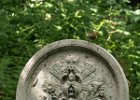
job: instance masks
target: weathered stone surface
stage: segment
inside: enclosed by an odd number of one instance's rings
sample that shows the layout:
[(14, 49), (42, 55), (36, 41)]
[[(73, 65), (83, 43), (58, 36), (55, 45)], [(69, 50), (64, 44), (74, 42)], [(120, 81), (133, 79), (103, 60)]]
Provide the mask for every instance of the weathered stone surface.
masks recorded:
[(37, 52), (28, 62), (22, 72), (19, 81), (17, 89), (16, 100), (129, 100), (129, 95), (127, 82), (124, 74), (119, 64), (112, 55), (102, 48), (96, 45), (86, 41), (80, 40), (66, 39), (68, 40), (63, 40), (52, 43), (46, 46)]

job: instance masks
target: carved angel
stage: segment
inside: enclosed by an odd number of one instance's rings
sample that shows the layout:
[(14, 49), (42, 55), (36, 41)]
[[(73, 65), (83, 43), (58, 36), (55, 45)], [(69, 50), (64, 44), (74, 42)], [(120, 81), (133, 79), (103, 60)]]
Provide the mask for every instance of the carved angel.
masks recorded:
[(43, 91), (49, 94), (50, 96), (47, 100), (105, 100), (104, 97), (104, 86), (102, 82), (95, 82), (92, 80), (86, 81), (86, 80), (96, 69), (92, 63), (85, 61), (81, 71), (80, 72), (77, 68), (79, 59), (72, 55), (66, 57), (66, 64), (61, 64), (58, 62), (55, 63), (51, 66), (49, 71), (50, 73), (51, 74), (60, 81), (60, 83), (52, 82), (45, 84), (44, 82), (43, 87)]

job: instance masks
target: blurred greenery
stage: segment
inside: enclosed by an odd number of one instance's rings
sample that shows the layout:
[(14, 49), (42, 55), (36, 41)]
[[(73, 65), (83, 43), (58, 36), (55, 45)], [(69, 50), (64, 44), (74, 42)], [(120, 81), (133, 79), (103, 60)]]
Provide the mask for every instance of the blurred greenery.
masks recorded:
[(127, 77), (130, 89), (130, 100), (140, 100), (140, 4), (134, 7), (128, 6), (129, 0), (25, 0), (0, 0), (0, 100), (15, 100), (17, 82), (18, 82), (19, 75), (28, 59), (38, 50), (47, 44), (58, 40), (72, 38), (77, 39), (81, 39), (93, 42), (103, 47), (113, 54), (122, 66)]

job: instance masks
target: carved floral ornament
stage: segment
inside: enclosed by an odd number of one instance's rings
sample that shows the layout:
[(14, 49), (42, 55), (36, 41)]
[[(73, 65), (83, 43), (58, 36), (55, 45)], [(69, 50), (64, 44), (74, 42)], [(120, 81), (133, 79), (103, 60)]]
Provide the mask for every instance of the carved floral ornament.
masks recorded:
[(48, 99), (48, 97), (43, 97), (43, 100), (106, 100), (106, 98), (104, 94), (104, 91), (105, 85), (103, 81), (102, 82), (92, 81), (85, 81), (86, 77), (87, 79), (89, 75), (95, 71), (97, 70), (91, 62), (85, 62), (82, 68), (83, 68), (82, 70), (78, 70), (77, 66), (78, 66), (79, 59), (73, 55), (70, 55), (66, 57), (66, 64), (61, 64), (58, 62), (54, 63), (50, 68), (49, 72), (60, 81), (60, 83), (56, 83), (49, 81), (51, 82), (44, 82), (42, 88), (44, 92), (50, 95)]
[(129, 100), (129, 93), (127, 81), (122, 69), (118, 62), (115, 59), (112, 55), (102, 48), (96, 45), (86, 41), (81, 40), (67, 39), (63, 40), (52, 43), (44, 47), (40, 50), (28, 61), (23, 70), (20, 76), (18, 85), (17, 87), (16, 100)]

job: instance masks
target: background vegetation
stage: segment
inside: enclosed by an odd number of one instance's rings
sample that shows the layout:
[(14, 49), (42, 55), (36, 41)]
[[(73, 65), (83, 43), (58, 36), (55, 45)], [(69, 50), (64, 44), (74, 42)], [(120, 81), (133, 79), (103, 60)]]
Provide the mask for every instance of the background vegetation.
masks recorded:
[(103, 47), (115, 56), (122, 66), (127, 77), (130, 89), (130, 96), (131, 100), (140, 100), (140, 4), (136, 4), (132, 7), (130, 2), (127, 0), (27, 0), (25, 3), (25, 0), (0, 0), (0, 100), (15, 100), (17, 82), (18, 82), (19, 75), (28, 59), (38, 50), (47, 44), (53, 42), (57, 40), (69, 38), (80, 39), (90, 41), (99, 45)]

